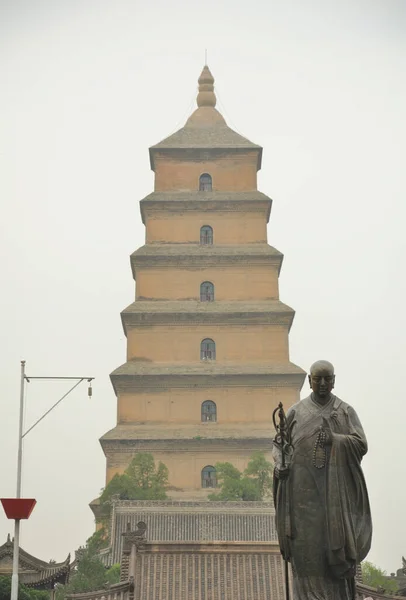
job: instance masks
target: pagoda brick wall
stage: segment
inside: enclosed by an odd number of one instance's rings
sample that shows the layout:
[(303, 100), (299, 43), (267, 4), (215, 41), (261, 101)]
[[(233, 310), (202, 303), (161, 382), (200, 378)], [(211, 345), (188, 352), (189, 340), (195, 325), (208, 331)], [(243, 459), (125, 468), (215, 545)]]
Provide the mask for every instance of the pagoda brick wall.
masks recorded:
[[(233, 387), (226, 387), (197, 389), (192, 392), (188, 389), (154, 391), (135, 394), (120, 394), (118, 405), (118, 423), (152, 422), (179, 423), (177, 424), (189, 423), (201, 425), (200, 409), (202, 402), (207, 399), (216, 398), (222, 408), (222, 414), (227, 423), (240, 423), (270, 421), (272, 416), (271, 411), (272, 406), (277, 405), (281, 400), (288, 404), (293, 404), (297, 397), (297, 390), (290, 388), (242, 387), (237, 390)], [(218, 427), (218, 423), (208, 423), (203, 424), (205, 428)], [(237, 402), (235, 397), (239, 395), (246, 400), (243, 402)]]
[(226, 154), (216, 156), (215, 163), (211, 157), (207, 160), (196, 160), (185, 161), (184, 157), (170, 156), (166, 153), (162, 155), (158, 153), (155, 156), (155, 191), (194, 191), (200, 175), (209, 172), (213, 179), (213, 191), (249, 191), (257, 189), (257, 152), (246, 152), (231, 156)]
[(279, 362), (286, 362), (288, 358), (288, 334), (286, 327), (275, 325), (264, 325), (260, 327), (253, 325), (239, 325), (191, 324), (181, 325), (165, 325), (145, 327), (134, 327), (127, 335), (127, 360), (140, 360), (161, 362), (165, 363), (188, 362), (200, 363), (200, 348), (196, 343), (196, 339), (213, 338), (216, 342), (216, 360), (225, 363), (229, 362), (234, 363), (266, 362), (270, 361)]
[[(146, 234), (146, 243), (185, 243), (199, 243), (200, 227), (206, 225), (208, 217), (207, 212), (195, 212), (191, 215), (187, 213), (182, 214), (166, 212), (157, 212), (148, 221), (148, 226)], [(266, 243), (267, 234), (266, 229), (266, 221), (263, 214), (246, 210), (236, 210), (211, 215), (211, 223), (217, 239), (221, 239), (223, 244), (249, 244)]]
[(278, 274), (277, 269), (263, 266), (246, 266), (238, 265), (220, 266), (200, 269), (168, 268), (162, 270), (158, 267), (153, 270), (144, 270), (140, 269), (137, 273), (137, 299), (174, 300), (192, 299), (197, 301), (200, 297), (200, 284), (204, 281), (211, 281), (215, 286), (215, 295), (216, 301), (237, 300), (266, 300), (278, 298)]

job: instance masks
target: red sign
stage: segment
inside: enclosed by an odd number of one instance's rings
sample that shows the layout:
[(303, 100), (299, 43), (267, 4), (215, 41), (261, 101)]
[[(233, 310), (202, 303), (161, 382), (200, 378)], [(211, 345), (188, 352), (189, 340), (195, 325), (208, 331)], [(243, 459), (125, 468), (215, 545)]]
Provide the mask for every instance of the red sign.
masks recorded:
[(28, 519), (32, 512), (36, 503), (36, 499), (14, 498), (4, 498), (0, 499), (7, 517), (9, 519), (19, 520), (22, 519)]

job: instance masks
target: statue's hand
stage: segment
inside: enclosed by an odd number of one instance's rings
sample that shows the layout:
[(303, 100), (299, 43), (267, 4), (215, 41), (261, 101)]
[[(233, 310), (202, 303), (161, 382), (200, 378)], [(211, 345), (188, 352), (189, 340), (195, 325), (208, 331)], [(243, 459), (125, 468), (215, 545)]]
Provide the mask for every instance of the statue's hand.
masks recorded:
[(289, 469), (288, 467), (280, 468), (275, 467), (275, 469), (274, 469), (276, 477), (280, 480), (286, 480), (288, 477), (289, 473)]
[(324, 418), (323, 417), (322, 422), (323, 423), (322, 427), (325, 433), (325, 444), (327, 445), (331, 445), (332, 443), (332, 439), (333, 439), (331, 427), (328, 421)]

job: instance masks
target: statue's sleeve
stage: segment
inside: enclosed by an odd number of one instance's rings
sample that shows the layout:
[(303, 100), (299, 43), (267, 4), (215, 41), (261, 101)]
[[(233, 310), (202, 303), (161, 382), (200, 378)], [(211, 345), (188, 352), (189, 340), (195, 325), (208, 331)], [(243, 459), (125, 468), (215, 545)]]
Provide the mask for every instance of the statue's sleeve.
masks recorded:
[(327, 486), (327, 519), (329, 531), (329, 560), (332, 565), (339, 565), (341, 561), (345, 563), (358, 563), (364, 559), (370, 548), (372, 531), (371, 515), (367, 490), (360, 463), (367, 450), (367, 441), (360, 421), (354, 409), (347, 405), (344, 411), (344, 423), (338, 430), (334, 431), (334, 418), (332, 418), (332, 444), (328, 469)]
[(343, 424), (335, 420), (334, 416), (331, 417), (332, 432), (334, 444), (337, 446), (345, 445), (347, 449), (358, 462), (361, 462), (363, 456), (367, 453), (368, 447), (367, 440), (362, 425), (356, 412), (352, 407), (347, 405), (344, 415), (345, 423), (343, 428)]

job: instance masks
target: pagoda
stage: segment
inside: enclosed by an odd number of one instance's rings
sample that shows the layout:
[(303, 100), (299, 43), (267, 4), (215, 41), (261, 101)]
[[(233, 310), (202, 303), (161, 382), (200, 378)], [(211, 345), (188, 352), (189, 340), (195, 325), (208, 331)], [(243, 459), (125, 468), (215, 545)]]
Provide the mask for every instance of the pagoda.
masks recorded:
[(141, 216), (146, 229), (146, 243), (131, 255), (131, 267), (136, 286), (135, 301), (120, 314), (127, 339), (127, 361), (110, 375), (117, 398), (117, 425), (100, 439), (107, 461), (106, 484), (117, 473), (122, 473), (138, 451), (152, 453), (156, 461), (162, 461), (169, 469), (169, 497), (177, 501), (204, 501), (216, 485), (215, 463), (228, 461), (241, 470), (246, 467), (254, 451), (262, 451), (270, 458), (272, 431), (272, 412), (281, 400), (287, 408), (298, 400), (305, 372), (289, 361), (289, 332), (295, 312), (280, 300), (278, 281), (283, 255), (267, 243), (267, 228), (273, 201), (257, 189), (257, 172), (261, 168), (262, 148), (232, 130), (217, 109), (213, 75), (205, 65), (198, 81), (197, 108), (180, 130), (150, 148), (150, 164), (155, 176), (154, 191), (140, 202)]

